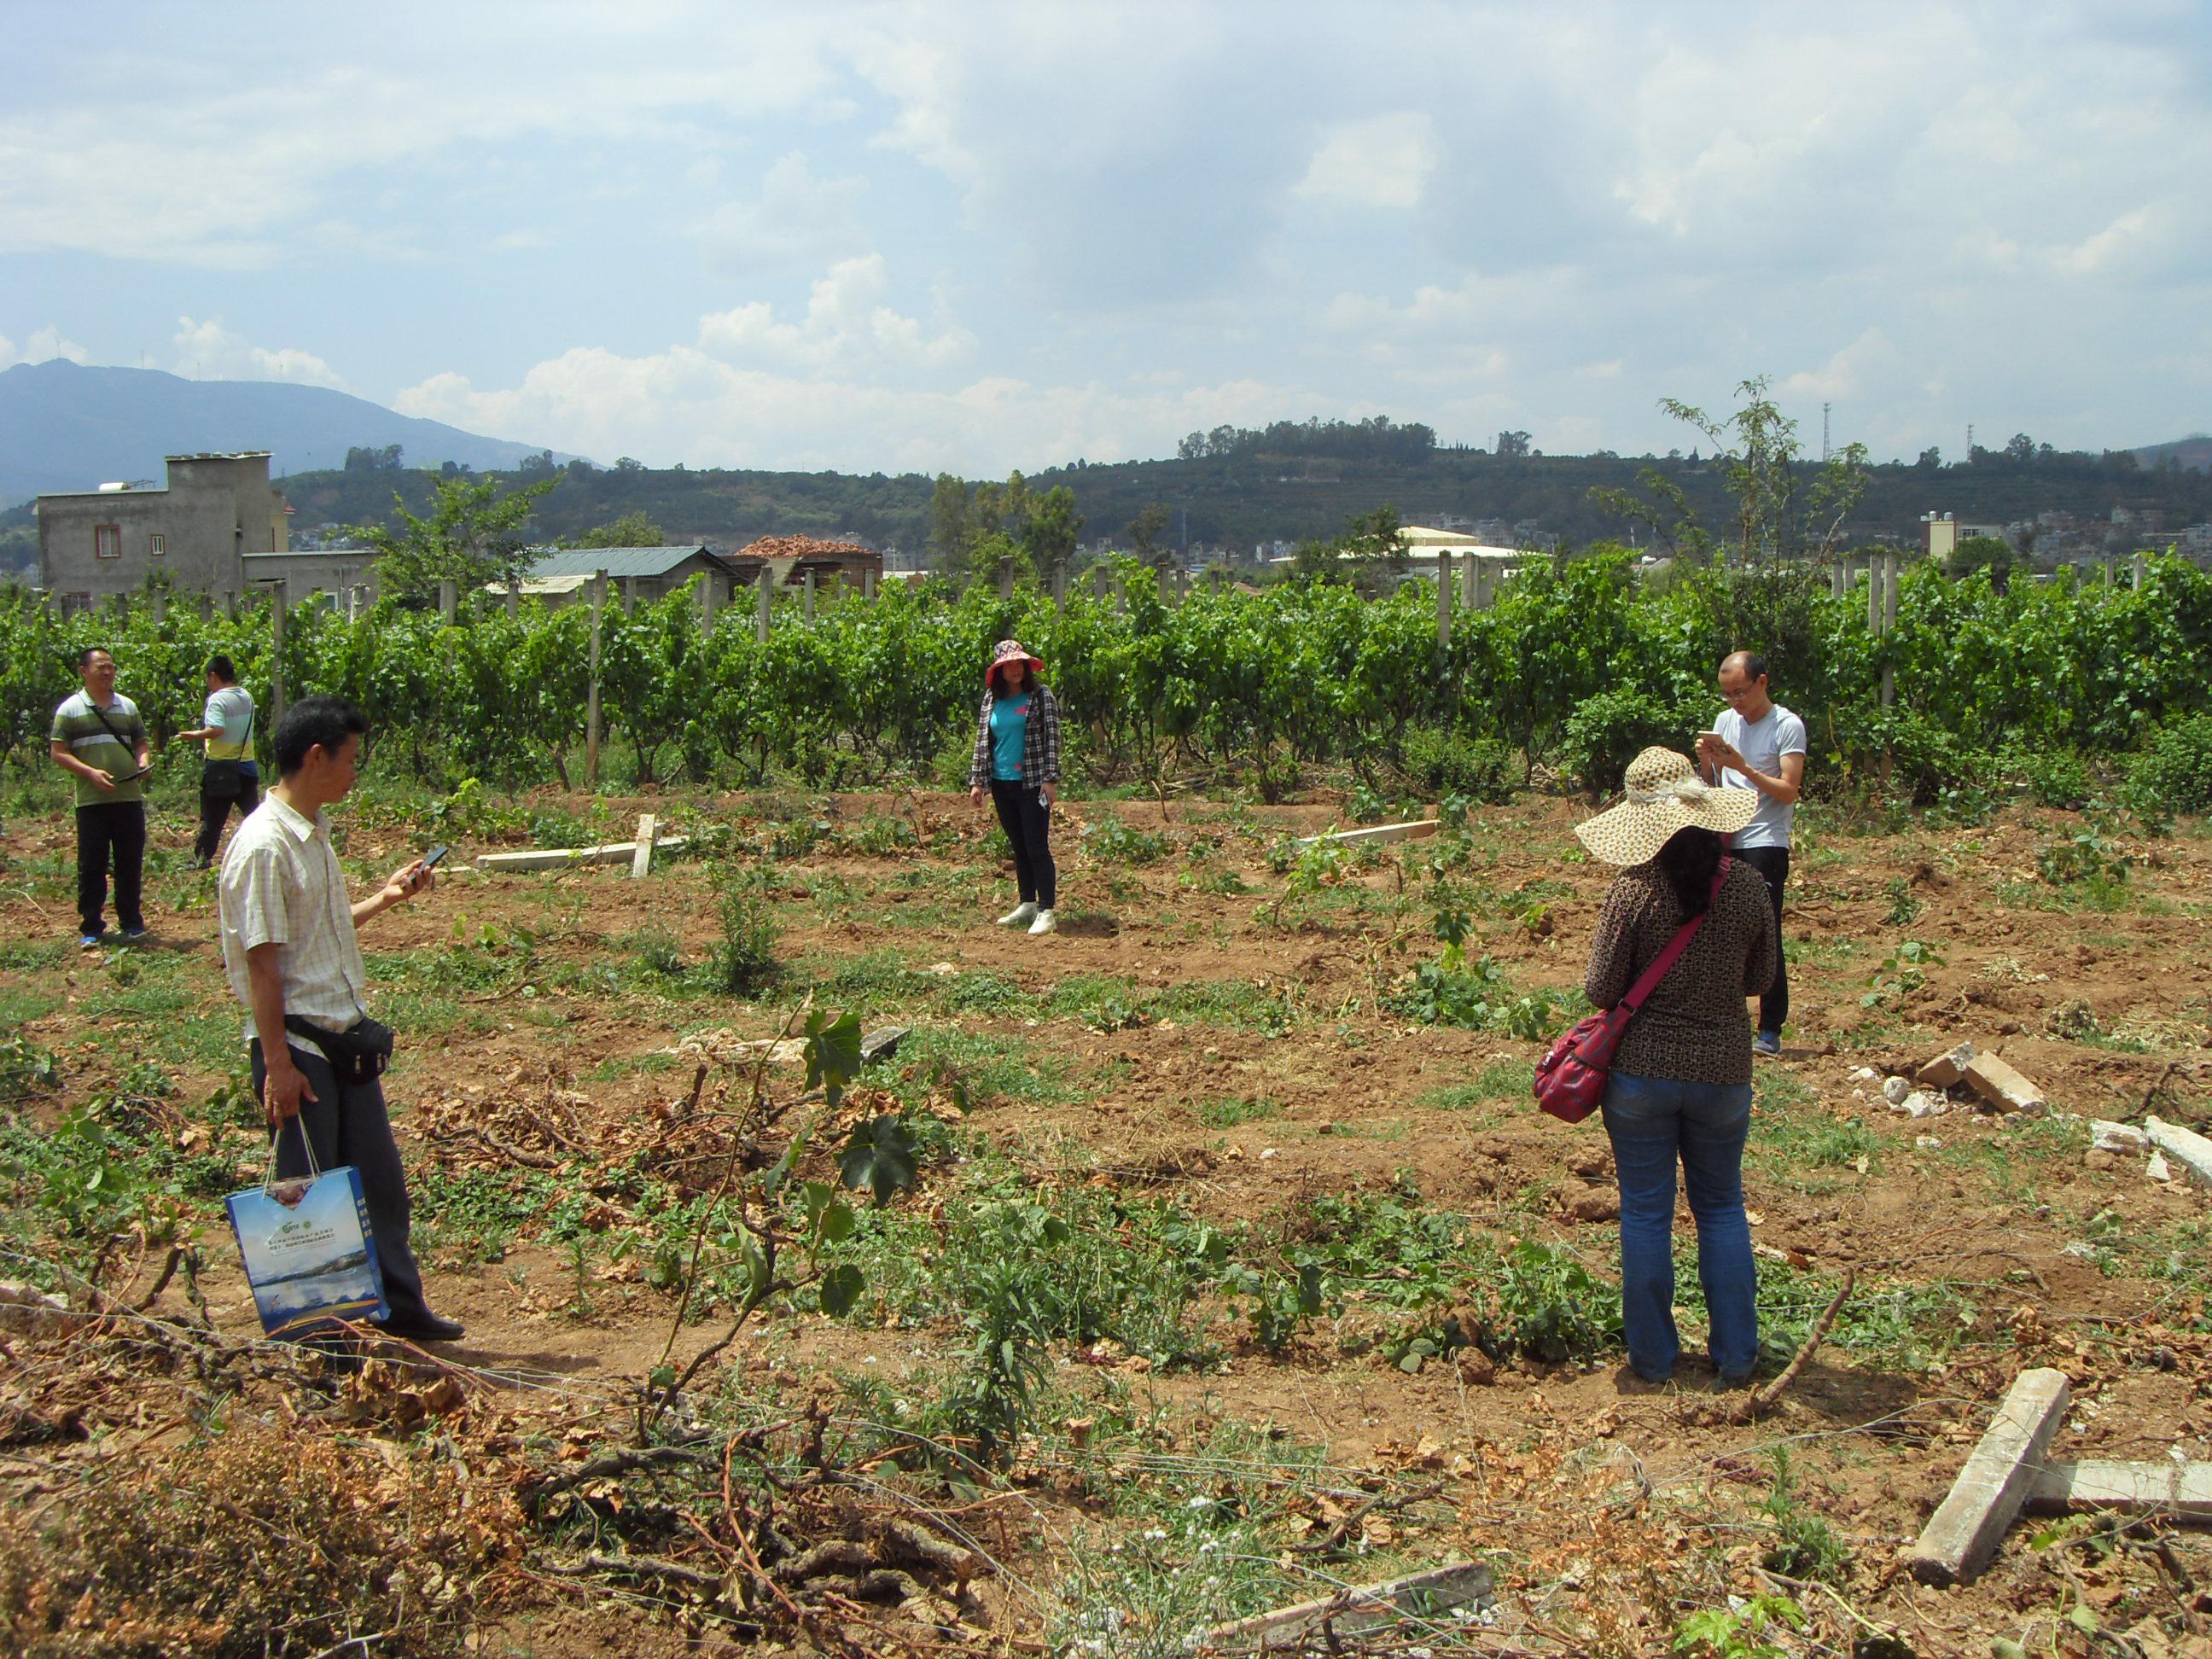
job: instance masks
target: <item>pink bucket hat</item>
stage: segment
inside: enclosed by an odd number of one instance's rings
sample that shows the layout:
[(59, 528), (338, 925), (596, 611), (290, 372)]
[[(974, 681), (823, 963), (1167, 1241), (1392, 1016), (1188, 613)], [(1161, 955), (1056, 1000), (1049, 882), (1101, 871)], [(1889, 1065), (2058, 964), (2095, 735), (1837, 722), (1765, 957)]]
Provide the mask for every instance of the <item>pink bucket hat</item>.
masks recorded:
[(1030, 664), (1032, 674), (1041, 671), (1044, 665), (1041, 659), (1025, 650), (1017, 640), (1010, 638), (999, 642), (994, 649), (992, 659), (986, 671), (985, 683), (988, 689), (994, 682), (994, 676), (1000, 665), (1017, 660), (1024, 660)]

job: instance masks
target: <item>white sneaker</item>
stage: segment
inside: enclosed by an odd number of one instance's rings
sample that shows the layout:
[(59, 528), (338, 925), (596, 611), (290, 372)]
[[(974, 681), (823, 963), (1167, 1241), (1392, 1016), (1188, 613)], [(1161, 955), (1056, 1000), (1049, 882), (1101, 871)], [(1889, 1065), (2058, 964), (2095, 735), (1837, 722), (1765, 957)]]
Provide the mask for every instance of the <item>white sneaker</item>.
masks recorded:
[(1051, 934), (1056, 931), (1055, 912), (1050, 908), (1036, 910), (1034, 921), (1027, 931), (1032, 937)]
[(1037, 907), (1034, 902), (1023, 902), (1009, 913), (997, 919), (997, 925), (1003, 927), (1020, 927), (1031, 922), (1039, 914)]

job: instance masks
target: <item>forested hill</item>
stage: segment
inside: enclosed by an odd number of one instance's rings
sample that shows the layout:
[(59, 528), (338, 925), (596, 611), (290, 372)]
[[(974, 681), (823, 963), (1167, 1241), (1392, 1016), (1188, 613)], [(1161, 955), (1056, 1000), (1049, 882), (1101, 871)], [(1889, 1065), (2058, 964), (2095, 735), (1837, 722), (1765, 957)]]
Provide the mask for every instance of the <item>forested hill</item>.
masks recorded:
[[(1650, 465), (1680, 486), (1709, 528), (1724, 533), (1731, 512), (1717, 469), (1689, 457), (1548, 456), (1432, 446), (1424, 428), (1282, 423), (1264, 432), (1194, 434), (1175, 459), (1056, 467), (1027, 479), (1033, 492), (1066, 485), (1085, 520), (1084, 541), (1126, 538), (1126, 526), (1150, 503), (1169, 510), (1162, 545), (1225, 545), (1247, 556), (1260, 541), (1299, 541), (1340, 532), (1347, 518), (1389, 501), (1408, 523), (1429, 522), (1446, 514), (1532, 524), (1576, 545), (1628, 534), (1625, 523), (1591, 498), (1594, 487), (1637, 488), (1638, 470)], [(574, 462), (538, 507), (536, 534), (558, 540), (641, 512), (671, 538), (736, 545), (768, 533), (848, 534), (912, 550), (927, 541), (933, 480), (925, 477), (593, 466)], [(1963, 521), (2009, 522), (2053, 509), (2102, 520), (2117, 507), (2158, 514), (2164, 531), (2212, 519), (2212, 475), (2167, 463), (2147, 471), (2126, 451), (2090, 456), (2014, 444), (2008, 452), (1978, 451), (1970, 464), (1878, 465), (1851, 526), (1855, 538), (1887, 532), (1911, 539), (1922, 513), (1947, 510)], [(296, 473), (282, 479), (297, 532), (385, 520), (396, 491), (417, 512), (428, 501), (433, 474), (363, 465), (352, 470)], [(0, 526), (30, 523), (27, 507), (0, 517)], [(544, 461), (512, 476), (544, 477)]]
[(372, 402), (325, 387), (269, 381), (189, 380), (156, 370), (83, 365), (57, 359), (0, 369), (0, 502), (21, 501), (38, 493), (87, 490), (106, 480), (162, 479), (165, 454), (212, 451), (270, 450), (276, 473), (343, 464), (350, 450), (399, 447), (414, 465), (455, 463), (477, 468), (516, 466), (537, 450), (531, 445), (480, 436), (434, 421), (405, 416)]

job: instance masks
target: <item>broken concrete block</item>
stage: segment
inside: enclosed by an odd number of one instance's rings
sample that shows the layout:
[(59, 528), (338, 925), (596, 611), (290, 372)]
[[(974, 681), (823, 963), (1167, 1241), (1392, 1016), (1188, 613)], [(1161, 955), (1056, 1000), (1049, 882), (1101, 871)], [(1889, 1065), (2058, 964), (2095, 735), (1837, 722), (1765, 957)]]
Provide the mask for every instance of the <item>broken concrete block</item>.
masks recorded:
[(1977, 1094), (2003, 1109), (2039, 1114), (2048, 1110), (2048, 1103), (2041, 1091), (2007, 1062), (1994, 1054), (1975, 1054), (1962, 1069), (1962, 1079)]
[(2171, 1169), (2161, 1152), (2153, 1151), (2146, 1164), (2145, 1174), (2147, 1178), (2156, 1182), (2169, 1182), (2174, 1178)]
[(2130, 1125), (2106, 1120), (2093, 1120), (2090, 1126), (2094, 1150), (2113, 1152), (2133, 1152), (2142, 1150), (2147, 1142), (2144, 1132)]
[(2187, 1128), (2153, 1115), (2146, 1119), (2145, 1135), (2149, 1143), (2188, 1170), (2191, 1179), (2200, 1185), (2212, 1186), (2212, 1140)]
[(2070, 1510), (2113, 1509), (2136, 1513), (2152, 1513), (2198, 1522), (2212, 1521), (2212, 1462), (2130, 1462), (2087, 1461), (2080, 1462), (2055, 1462), (2046, 1465), (2032, 1490), (2027, 1507), (2038, 1513), (2058, 1513)]
[(1926, 1091), (1913, 1091), (1893, 1104), (1893, 1109), (1914, 1119), (1942, 1115), (1948, 1109), (1948, 1103), (1939, 1094)]
[(1971, 1042), (1962, 1042), (1952, 1049), (1920, 1066), (1915, 1073), (1915, 1080), (1925, 1088), (1947, 1089), (1954, 1086), (1964, 1079), (1966, 1066), (1976, 1059), (1978, 1052)]
[(1900, 1076), (1893, 1076), (1884, 1080), (1881, 1091), (1885, 1099), (1893, 1105), (1901, 1104), (1911, 1091), (1911, 1085), (1907, 1079)]
[(1908, 1555), (1907, 1565), (1921, 1582), (1941, 1585), (1969, 1582), (1988, 1564), (2039, 1477), (2051, 1442), (2064, 1419), (2071, 1394), (2067, 1376), (2055, 1369), (2039, 1368), (2022, 1372), (1999, 1406), (1987, 1430)]

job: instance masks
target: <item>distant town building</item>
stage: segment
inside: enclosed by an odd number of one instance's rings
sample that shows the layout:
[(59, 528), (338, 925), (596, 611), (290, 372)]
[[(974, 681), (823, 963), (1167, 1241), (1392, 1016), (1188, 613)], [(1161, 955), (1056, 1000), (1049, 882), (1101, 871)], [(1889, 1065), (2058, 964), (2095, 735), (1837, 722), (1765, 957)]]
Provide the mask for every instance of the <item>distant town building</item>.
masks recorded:
[(166, 486), (149, 489), (118, 483), (88, 491), (40, 495), (34, 503), (39, 528), (40, 582), (67, 611), (88, 608), (106, 598), (143, 589), (150, 578), (163, 578), (176, 590), (235, 597), (260, 575), (285, 573), (252, 569), (247, 561), (289, 553), (289, 506), (270, 482), (269, 452), (168, 455)]
[(1938, 561), (1948, 561), (1954, 550), (1959, 538), (1959, 526), (1951, 514), (1929, 512), (1921, 516), (1923, 551), (1930, 558)]

